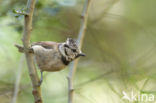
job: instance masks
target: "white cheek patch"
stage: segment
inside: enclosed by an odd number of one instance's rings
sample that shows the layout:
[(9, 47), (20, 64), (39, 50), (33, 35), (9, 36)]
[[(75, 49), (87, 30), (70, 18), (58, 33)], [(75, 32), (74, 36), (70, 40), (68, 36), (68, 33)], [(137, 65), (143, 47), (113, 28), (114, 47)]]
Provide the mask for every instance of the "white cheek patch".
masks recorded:
[(69, 40), (67, 40), (66, 43), (67, 44), (69, 45)]
[(61, 45), (60, 47), (59, 45), (59, 50), (63, 56), (67, 56), (65, 54), (63, 45)]

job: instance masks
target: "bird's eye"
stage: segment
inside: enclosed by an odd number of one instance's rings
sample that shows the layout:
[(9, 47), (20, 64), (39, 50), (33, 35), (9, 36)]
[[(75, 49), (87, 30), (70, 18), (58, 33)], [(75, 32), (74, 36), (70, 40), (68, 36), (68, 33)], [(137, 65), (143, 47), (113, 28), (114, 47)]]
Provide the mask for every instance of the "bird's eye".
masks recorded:
[(73, 52), (76, 52), (76, 49), (72, 49)]

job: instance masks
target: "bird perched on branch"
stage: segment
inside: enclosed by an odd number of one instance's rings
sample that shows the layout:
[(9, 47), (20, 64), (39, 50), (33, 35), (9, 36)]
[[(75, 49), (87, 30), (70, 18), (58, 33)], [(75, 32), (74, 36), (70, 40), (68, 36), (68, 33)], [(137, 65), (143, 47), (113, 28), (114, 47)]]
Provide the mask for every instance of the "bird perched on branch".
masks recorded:
[[(28, 51), (29, 53), (33, 53), (35, 58), (35, 62), (36, 62), (41, 72), (41, 78), (39, 84), (39, 86), (42, 82), (43, 78), (43, 71), (53, 72), (62, 70), (63, 69), (72, 61), (77, 58), (81, 56), (85, 56), (85, 54), (81, 52), (81, 51), (78, 46), (77, 47), (76, 41), (71, 38), (67, 38), (66, 42), (63, 43), (59, 43), (50, 41), (44, 41), (32, 43), (31, 47)], [(24, 48), (23, 47), (16, 44), (15, 46), (18, 48), (19, 52), (24, 52)]]

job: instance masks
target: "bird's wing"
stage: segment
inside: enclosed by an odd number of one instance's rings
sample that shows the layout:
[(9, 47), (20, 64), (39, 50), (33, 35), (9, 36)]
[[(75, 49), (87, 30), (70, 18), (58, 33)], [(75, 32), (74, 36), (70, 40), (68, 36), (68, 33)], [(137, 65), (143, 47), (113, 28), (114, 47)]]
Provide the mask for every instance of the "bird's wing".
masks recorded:
[(36, 45), (39, 45), (47, 49), (54, 49), (58, 44), (59, 43), (48, 41), (42, 41), (40, 42), (36, 42), (32, 43), (31, 47), (32, 45), (32, 47)]

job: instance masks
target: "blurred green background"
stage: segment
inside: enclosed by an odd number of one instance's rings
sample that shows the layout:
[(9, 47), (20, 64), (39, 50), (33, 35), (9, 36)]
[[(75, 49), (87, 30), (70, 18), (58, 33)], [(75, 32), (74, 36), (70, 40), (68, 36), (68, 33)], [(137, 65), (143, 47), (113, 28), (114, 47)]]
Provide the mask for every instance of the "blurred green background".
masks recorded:
[[(153, 102), (145, 101), (135, 101), (131, 102), (127, 100), (122, 99), (123, 94), (121, 93), (124, 91), (129, 94), (133, 91), (139, 95), (146, 93), (147, 94), (152, 94), (156, 97), (156, 28), (156, 0), (92, 0), (89, 12), (88, 26), (84, 42), (82, 51), (88, 55), (84, 58), (81, 58), (78, 67), (75, 77), (74, 86), (75, 86), (74, 103), (156, 103), (156, 98)], [(25, 60), (21, 54), (17, 50), (14, 46), (15, 42), (21, 44), (21, 39), (23, 31), (23, 16), (16, 15), (11, 11), (14, 9), (18, 10), (26, 7), (27, 0), (0, 0), (0, 66), (0, 103), (11, 103), (15, 85), (17, 78), (20, 79), (19, 93), (18, 94), (17, 103), (33, 103), (33, 97), (31, 93), (32, 89)], [(31, 42), (40, 41), (52, 41), (63, 42), (68, 37), (76, 38), (79, 31), (80, 23), (80, 17), (83, 6), (84, 0), (37, 0), (33, 23), (33, 30), (31, 40)], [(68, 68), (59, 72), (49, 73), (44, 73), (44, 81), (42, 85), (42, 94), (44, 103), (67, 103), (67, 76), (69, 71)]]

